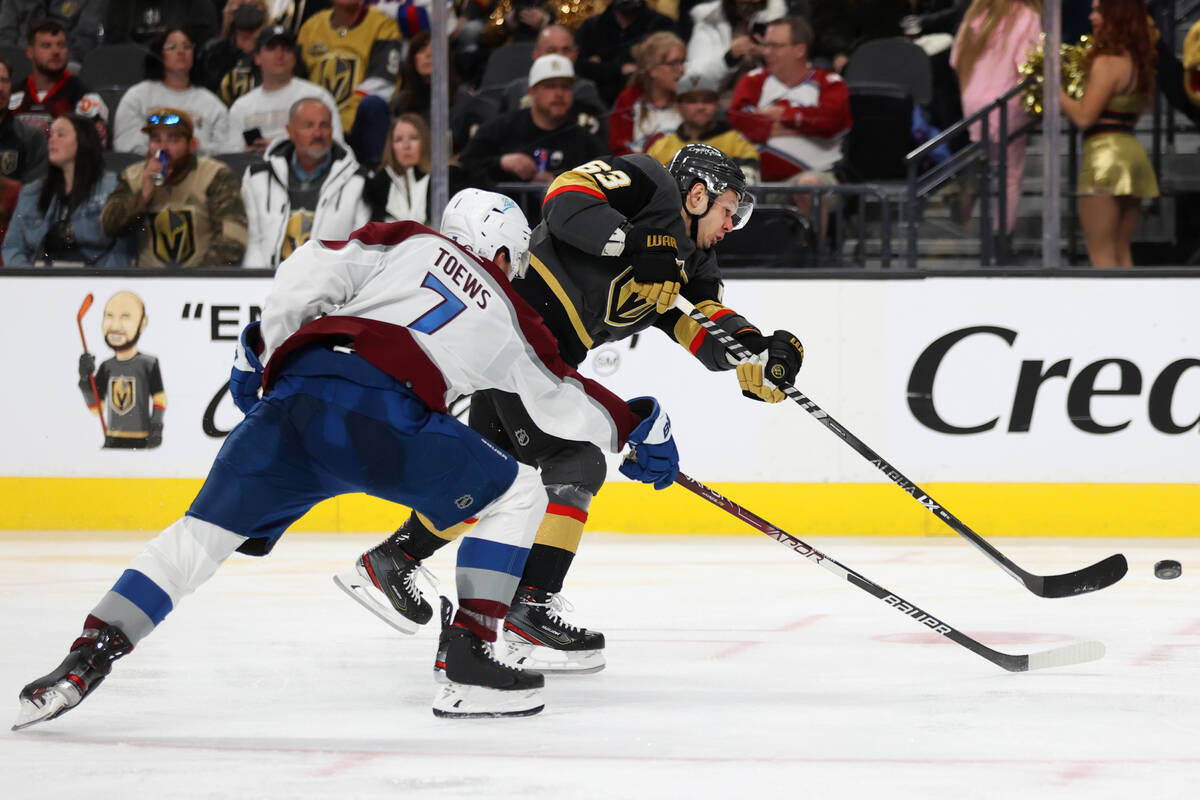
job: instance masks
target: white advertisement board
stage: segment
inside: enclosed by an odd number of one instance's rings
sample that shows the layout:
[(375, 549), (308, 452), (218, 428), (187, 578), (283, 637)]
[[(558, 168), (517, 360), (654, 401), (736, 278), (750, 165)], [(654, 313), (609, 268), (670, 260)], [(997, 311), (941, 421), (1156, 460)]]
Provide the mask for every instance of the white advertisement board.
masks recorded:
[[(765, 329), (788, 328), (804, 341), (807, 356), (797, 386), (842, 425), (915, 481), (1182, 483), (1200, 480), (1196, 457), (1200, 424), (1200, 335), (1192, 315), (1200, 300), (1200, 279), (1039, 279), (933, 278), (879, 281), (866, 280), (730, 281), (725, 302)], [(6, 367), (12, 383), (0, 402), (6, 442), (0, 473), (7, 476), (203, 477), (221, 441), (240, 416), (224, 392), (236, 335), (261, 305), (270, 285), (268, 278), (118, 278), (97, 276), (1, 279), (11, 307), (3, 322)], [(733, 372), (709, 373), (662, 332), (653, 329), (631, 340), (601, 346), (582, 368), (627, 398), (650, 393), (662, 399), (671, 416), (686, 470), (706, 481), (856, 483), (886, 480), (866, 460), (790, 401), (773, 407), (742, 398)], [(103, 338), (102, 319), (108, 299), (121, 289), (135, 292), (145, 305), (147, 322), (137, 347), (159, 360), (167, 404), (162, 446), (150, 450), (104, 449), (100, 427), (76, 384), (81, 342), (76, 317), (87, 294), (96, 299), (81, 321), (88, 348), (100, 363), (114, 354)]]

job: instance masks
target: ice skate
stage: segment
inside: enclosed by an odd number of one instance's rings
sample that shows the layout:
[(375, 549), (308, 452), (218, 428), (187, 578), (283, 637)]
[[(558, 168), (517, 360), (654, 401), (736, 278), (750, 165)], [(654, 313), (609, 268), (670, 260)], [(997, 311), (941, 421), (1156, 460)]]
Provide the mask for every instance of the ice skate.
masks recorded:
[(440, 608), (441, 630), (439, 635), (438, 646), (434, 666), (434, 677), (436, 682), (444, 684), (447, 680), (445, 673), (445, 664), (448, 640), (453, 614), (453, 606), (450, 600), (444, 595), (440, 597)]
[(520, 668), (543, 673), (584, 675), (601, 671), (606, 664), (603, 652), (605, 641), (602, 633), (575, 626), (562, 619), (560, 612), (571, 608), (561, 595), (523, 586), (518, 590), (504, 625), (504, 647), (500, 655), (504, 663)]
[(133, 647), (122, 632), (114, 626), (106, 626), (98, 630), (85, 630), (82, 643), (75, 647), (54, 671), (26, 685), (19, 694), (20, 709), (12, 730), (16, 731), (59, 716), (77, 705), (99, 685), (110, 672), (112, 662), (131, 651)]
[(334, 583), (363, 606), (402, 633), (413, 634), (432, 618), (433, 611), (416, 584), (416, 576), (421, 573), (432, 583), (437, 584), (430, 572), (389, 538), (359, 557), (354, 570), (334, 576)]
[(503, 664), (495, 658), (491, 645), (464, 627), (450, 626), (445, 635), (445, 673), (447, 681), (438, 691), (433, 703), (433, 713), (438, 717), (454, 718), (530, 716), (544, 709), (542, 694), (544, 676)]

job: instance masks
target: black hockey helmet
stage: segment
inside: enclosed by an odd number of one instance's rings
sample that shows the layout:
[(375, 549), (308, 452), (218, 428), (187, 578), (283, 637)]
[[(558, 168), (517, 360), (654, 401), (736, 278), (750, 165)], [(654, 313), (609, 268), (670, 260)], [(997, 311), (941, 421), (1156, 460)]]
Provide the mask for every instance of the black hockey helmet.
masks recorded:
[(746, 189), (746, 178), (739, 166), (726, 154), (711, 145), (695, 143), (686, 145), (674, 156), (668, 168), (680, 189), (681, 196), (685, 196), (697, 182), (704, 183), (709, 197), (709, 204), (728, 190), (733, 190), (738, 195), (738, 209), (734, 216), (734, 230), (743, 227), (751, 215), (754, 205), (754, 197)]

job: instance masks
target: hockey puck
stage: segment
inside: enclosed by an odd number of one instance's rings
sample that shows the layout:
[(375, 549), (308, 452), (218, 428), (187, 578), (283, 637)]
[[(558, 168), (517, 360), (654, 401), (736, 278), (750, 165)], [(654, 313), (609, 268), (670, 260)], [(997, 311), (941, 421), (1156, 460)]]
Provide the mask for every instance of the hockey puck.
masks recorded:
[(1157, 578), (1167, 580), (1178, 578), (1182, 573), (1182, 568), (1180, 563), (1175, 560), (1161, 560), (1156, 563), (1154, 567), (1154, 573)]

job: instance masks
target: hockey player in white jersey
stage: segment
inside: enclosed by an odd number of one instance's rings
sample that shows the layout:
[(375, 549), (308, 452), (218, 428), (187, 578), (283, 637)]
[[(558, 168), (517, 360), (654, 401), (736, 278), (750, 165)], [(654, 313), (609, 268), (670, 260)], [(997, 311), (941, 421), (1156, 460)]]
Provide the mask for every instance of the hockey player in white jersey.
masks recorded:
[(492, 387), (519, 396), (544, 430), (615, 451), (634, 444), (626, 473), (663, 489), (673, 481), (678, 459), (667, 418), (652, 397), (625, 402), (566, 365), (542, 319), (512, 291), (507, 279), (528, 264), (529, 229), (518, 207), (502, 196), (469, 188), (453, 198), (443, 219), (443, 235), (414, 222), (366, 225), (345, 242), (310, 241), (279, 267), (259, 322), (252, 323), (241, 333), (230, 390), (246, 417), (227, 437), (198, 495), (184, 516), (151, 541), (86, 618), (83, 632), (58, 668), (23, 688), (15, 730), (56, 717), (77, 705), (107, 677), (115, 660), (127, 654), (235, 551), (265, 556), (283, 532), (317, 502), (342, 493), (361, 492), (406, 505), (447, 527), (473, 517), (479, 521), (458, 550), (457, 583), (459, 607), (445, 638), (445, 683), (436, 694), (432, 710), (440, 716), (511, 716), (537, 713), (542, 707), (543, 676), (498, 663), (491, 652), (548, 500), (538, 475), (447, 413), (448, 404), (461, 395)]

